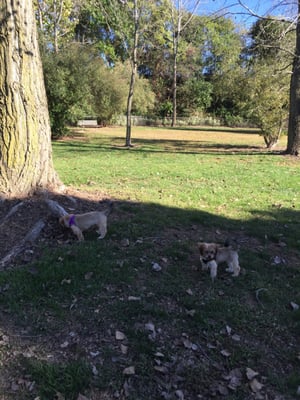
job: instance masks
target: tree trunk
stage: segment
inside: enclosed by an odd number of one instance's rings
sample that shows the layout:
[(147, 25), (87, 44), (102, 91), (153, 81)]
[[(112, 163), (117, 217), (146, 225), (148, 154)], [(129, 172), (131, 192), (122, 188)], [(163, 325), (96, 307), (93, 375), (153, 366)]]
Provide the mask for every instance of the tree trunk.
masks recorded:
[(290, 86), (290, 108), (289, 117), (288, 136), (288, 140), (286, 153), (292, 155), (299, 156), (300, 146), (300, 0), (298, 0), (298, 14), (296, 30), (296, 49), (294, 58), (293, 67)]
[(126, 133), (125, 146), (132, 147), (131, 138), (131, 116), (132, 106), (136, 76), (137, 72), (137, 66), (138, 62), (137, 61), (138, 39), (138, 26), (139, 20), (137, 4), (137, 0), (135, 0), (134, 3), (134, 41), (132, 55), (132, 61), (131, 59), (132, 65), (131, 78), (128, 97), (127, 104), (127, 112), (126, 114), (127, 118), (126, 129)]
[(40, 56), (38, 47), (36, 27), (31, 0), (23, 1), (2, 0), (0, 12), (0, 110), (0, 194), (8, 197), (19, 196), (25, 196), (39, 188), (52, 188), (60, 183), (54, 170), (52, 160), (51, 137), (49, 117)]

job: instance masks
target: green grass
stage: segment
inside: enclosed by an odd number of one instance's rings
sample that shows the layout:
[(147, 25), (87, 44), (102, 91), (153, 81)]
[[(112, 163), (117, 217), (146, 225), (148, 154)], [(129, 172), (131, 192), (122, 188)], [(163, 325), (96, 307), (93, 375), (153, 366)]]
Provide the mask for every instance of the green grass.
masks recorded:
[[(34, 395), (48, 400), (58, 393), (66, 399), (77, 400), (79, 392), (92, 399), (109, 399), (126, 395), (131, 400), (177, 398), (181, 389), (187, 399), (195, 399), (199, 394), (207, 398), (220, 398), (217, 386), (227, 387), (226, 375), (237, 368), (242, 374), (242, 383), (225, 398), (236, 399), (250, 398), (251, 394), (245, 372), (247, 366), (258, 372), (258, 379), (264, 386), (261, 393), (270, 399), (280, 395), (293, 400), (299, 383), (300, 365), (297, 357), (300, 327), (299, 311), (291, 311), (290, 302), (300, 304), (299, 237), (299, 160), (261, 149), (264, 140), (254, 132), (242, 131), (199, 130), (133, 129), (133, 143), (137, 145), (129, 150), (124, 148), (124, 131), (118, 128), (102, 128), (53, 144), (55, 167), (64, 183), (80, 190), (95, 192), (116, 198), (116, 208), (110, 219), (108, 236), (102, 241), (96, 241), (92, 233), (83, 244), (76, 242), (50, 250), (45, 249), (42, 258), (34, 263), (35, 273), (26, 267), (0, 275), (0, 305), (2, 311), (11, 321), (12, 337), (17, 336), (16, 360), (10, 359), (11, 373), (35, 382)], [(196, 243), (200, 238), (204, 240), (223, 239), (228, 236), (237, 239), (240, 244), (241, 275), (234, 280), (221, 268), (217, 280), (212, 284), (208, 275), (200, 271)], [(25, 389), (20, 395), (8, 393), (4, 400), (35, 398)], [(129, 366), (135, 366), (135, 374), (127, 376), (122, 372)], [(115, 331), (122, 331), (126, 337), (120, 343), (115, 337)], [(277, 264), (273, 262), (275, 254), (285, 259), (285, 263)], [(162, 266), (160, 273), (152, 270), (154, 261)], [(150, 323), (156, 328), (154, 334), (144, 327)], [(30, 357), (17, 358), (18, 353), (26, 354), (30, 348)], [(0, 351), (0, 361), (4, 363), (6, 353)], [(130, 239), (128, 247), (121, 244), (124, 238)]]

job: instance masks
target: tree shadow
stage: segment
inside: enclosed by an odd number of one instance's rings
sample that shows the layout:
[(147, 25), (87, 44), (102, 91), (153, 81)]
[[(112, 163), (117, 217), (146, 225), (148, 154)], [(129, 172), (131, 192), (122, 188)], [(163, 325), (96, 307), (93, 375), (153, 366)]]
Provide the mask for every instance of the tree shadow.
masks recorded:
[(106, 152), (108, 149), (114, 151), (122, 151), (126, 150), (134, 152), (145, 153), (168, 153), (183, 154), (230, 155), (277, 155), (281, 154), (281, 150), (274, 149), (270, 150), (256, 145), (239, 144), (211, 143), (207, 141), (174, 140), (158, 139), (134, 139), (134, 145), (129, 149), (123, 145), (113, 143), (121, 140), (117, 138), (111, 138), (110, 142), (100, 144), (80, 142), (57, 142), (53, 145), (59, 148), (67, 148), (70, 152), (74, 151), (83, 153), (88, 152)]
[[(45, 227), (37, 243), (29, 243), (21, 256), (14, 260), (8, 271), (0, 275), (0, 318), (2, 338), (9, 338), (11, 351), (6, 352), (6, 371), (3, 376), (18, 385), (20, 364), (19, 356), (23, 354), (45, 371), (55, 363), (68, 363), (79, 360), (105, 369), (108, 363), (116, 376), (122, 375), (122, 371), (127, 365), (126, 355), (121, 353), (114, 337), (115, 330), (128, 329), (132, 336), (139, 338), (140, 353), (144, 356), (142, 362), (147, 364), (144, 346), (142, 333), (131, 328), (144, 321), (145, 316), (159, 325), (164, 311), (171, 330), (166, 333), (169, 341), (178, 340), (171, 335), (182, 335), (182, 325), (187, 335), (192, 335), (193, 325), (197, 333), (201, 327), (207, 331), (215, 309), (209, 312), (211, 316), (207, 321), (203, 315), (193, 322), (182, 310), (199, 307), (204, 312), (204, 303), (208, 297), (213, 304), (221, 300), (225, 304), (230, 291), (235, 292), (234, 302), (244, 301), (245, 290), (252, 285), (251, 280), (258, 275), (256, 271), (241, 280), (238, 286), (229, 278), (221, 277), (214, 290), (206, 275), (202, 278), (192, 267), (199, 264), (197, 245), (198, 240), (223, 242), (229, 238), (239, 246), (242, 262), (248, 253), (255, 254), (259, 245), (262, 249), (262, 260), (251, 260), (250, 270), (257, 261), (261, 275), (266, 274), (265, 258), (270, 255), (288, 259), (290, 254), (299, 254), (298, 238), (300, 215), (300, 210), (275, 207), (269, 211), (252, 210), (253, 218), (249, 220), (233, 220), (201, 210), (170, 207), (155, 203), (143, 203), (117, 199), (108, 199), (102, 193), (85, 193), (71, 190), (65, 194), (45, 193), (26, 199), (4, 200), (0, 212), (0, 242), (6, 241), (13, 245), (13, 231), (18, 229), (20, 222), (29, 228), (34, 221), (42, 217), (45, 222)], [(108, 234), (101, 242), (93, 232), (87, 232), (85, 243), (78, 243), (70, 229), (62, 228), (58, 223), (58, 215), (53, 215), (43, 204), (48, 199), (58, 202), (69, 213), (79, 213), (103, 209), (109, 200), (114, 201), (114, 211), (109, 217)], [(144, 265), (153, 261), (168, 264), (168, 257), (175, 266), (166, 268), (165, 275), (147, 272)], [(13, 207), (21, 203), (18, 210), (5, 220), (5, 216)], [(210, 371), (213, 367), (206, 356), (206, 369)], [(143, 309), (138, 299), (144, 296), (146, 300)], [(152, 293), (144, 293), (146, 284), (151, 287)], [(130, 354), (137, 344), (131, 339)], [(141, 356), (136, 355), (130, 362), (137, 363)], [(25, 384), (33, 379), (27, 371)], [(38, 302), (38, 310), (34, 311), (31, 303)], [(295, 269), (296, 265), (287, 264), (284, 268)], [(157, 309), (146, 302), (158, 302)], [(165, 343), (159, 343), (165, 351), (169, 346)], [(185, 281), (190, 294), (184, 293)], [(151, 358), (149, 362), (153, 364), (153, 350), (151, 346)], [(199, 355), (196, 364), (204, 362)], [(272, 272), (268, 271), (267, 276), (271, 281)], [(175, 325), (176, 320), (180, 321), (180, 329)], [(18, 284), (13, 282), (20, 273)], [(55, 315), (68, 315), (62, 319)], [(127, 302), (129, 296), (135, 301)], [(31, 292), (26, 285), (32, 285)], [(203, 335), (197, 341), (205, 340)], [(41, 377), (35, 383), (41, 384)], [(226, 318), (222, 325), (229, 323)], [(217, 322), (213, 320), (214, 330)], [(105, 358), (106, 351), (110, 357)]]

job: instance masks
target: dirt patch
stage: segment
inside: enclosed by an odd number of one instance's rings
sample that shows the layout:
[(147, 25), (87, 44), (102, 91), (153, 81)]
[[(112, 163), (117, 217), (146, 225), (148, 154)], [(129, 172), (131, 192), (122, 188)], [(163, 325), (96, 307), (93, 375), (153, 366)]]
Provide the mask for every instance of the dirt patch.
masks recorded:
[[(33, 196), (27, 199), (2, 200), (0, 210), (0, 264), (12, 252), (16, 251), (19, 254), (14, 255), (1, 266), (2, 269), (7, 269), (15, 267), (20, 264), (28, 263), (40, 256), (40, 247), (52, 247), (74, 239), (74, 237), (71, 232), (61, 227), (58, 222), (58, 215), (51, 210), (47, 202), (49, 200), (55, 201), (69, 213), (81, 213), (94, 210), (100, 210), (104, 208), (107, 201), (105, 195), (98, 192), (92, 193), (84, 193), (73, 190), (70, 190), (63, 195), (52, 193), (44, 193)], [(25, 237), (39, 225), (40, 231), (36, 236), (35, 240), (31, 237)], [(17, 247), (25, 240), (21, 250)]]

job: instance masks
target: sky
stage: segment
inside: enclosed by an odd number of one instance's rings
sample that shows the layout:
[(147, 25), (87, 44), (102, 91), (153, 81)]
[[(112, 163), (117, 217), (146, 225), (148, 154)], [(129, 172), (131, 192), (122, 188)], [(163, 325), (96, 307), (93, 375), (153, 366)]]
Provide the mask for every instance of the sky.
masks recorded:
[[(272, 15), (283, 16), (291, 20), (296, 14), (297, 0), (240, 0), (244, 7), (240, 5), (238, 0), (201, 0), (198, 9), (198, 13), (207, 15), (216, 12), (230, 16), (236, 23), (240, 23), (248, 28), (257, 19), (254, 15), (261, 16)], [(250, 14), (254, 14), (251, 17)]]

